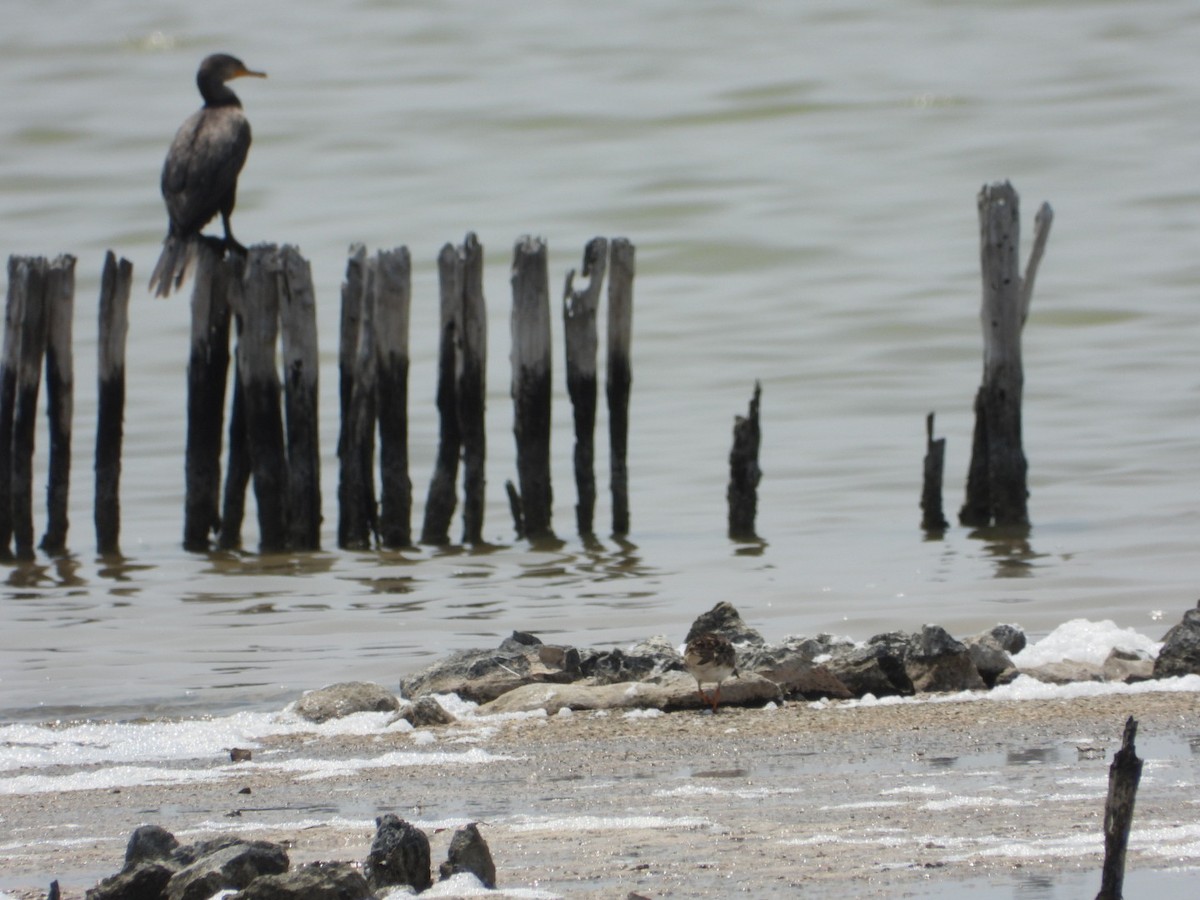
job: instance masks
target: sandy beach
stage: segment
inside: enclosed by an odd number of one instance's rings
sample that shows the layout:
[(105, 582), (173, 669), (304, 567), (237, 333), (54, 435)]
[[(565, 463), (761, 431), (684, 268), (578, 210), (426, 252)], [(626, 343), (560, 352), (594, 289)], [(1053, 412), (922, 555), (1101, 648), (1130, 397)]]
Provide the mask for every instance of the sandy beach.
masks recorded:
[(1080, 699), (904, 703), (892, 705), (790, 705), (773, 709), (723, 708), (719, 714), (591, 714), (473, 720), (432, 729), (329, 737), (300, 733), (264, 740), (249, 763), (232, 764), (227, 757), (194, 763), (187, 783), (15, 794), (4, 797), (0, 839), (6, 857), (0, 890), (20, 898), (42, 897), (51, 877), (59, 880), (66, 898), (78, 898), (101, 877), (119, 870), (127, 835), (140, 823), (158, 823), (186, 842), (224, 830), (285, 843), (294, 865), (312, 860), (362, 860), (370, 844), (374, 816), (391, 811), (430, 831), (435, 863), (444, 856), (454, 826), (477, 820), (497, 863), (499, 886), (531, 896), (610, 897), (717, 897), (739, 892), (752, 896), (869, 897), (928, 896), (983, 877), (1002, 885), (1092, 871), (1098, 887), (1108, 767), (1129, 714), (1139, 720), (1138, 753), (1146, 760), (1129, 854), (1129, 869), (1165, 871), (1200, 867), (1197, 813), (1200, 773), (1200, 694), (1181, 692), (1108, 695)]

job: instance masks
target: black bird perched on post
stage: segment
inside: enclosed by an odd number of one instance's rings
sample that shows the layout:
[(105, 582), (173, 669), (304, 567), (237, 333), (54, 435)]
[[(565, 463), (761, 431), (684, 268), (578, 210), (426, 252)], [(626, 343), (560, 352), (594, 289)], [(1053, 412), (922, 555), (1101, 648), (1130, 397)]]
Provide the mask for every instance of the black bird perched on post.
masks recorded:
[(225, 83), (241, 76), (266, 77), (266, 73), (249, 70), (238, 58), (225, 54), (213, 54), (204, 59), (195, 78), (205, 104), (184, 122), (174, 137), (162, 170), (161, 187), (169, 218), (169, 228), (160, 257), (151, 277), (150, 288), (159, 296), (165, 297), (182, 283), (193, 261), (201, 230), (218, 212), (221, 216), (225, 234), (224, 249), (246, 250), (233, 237), (230, 221), (236, 198), (237, 179), (246, 159), (251, 142), (251, 130), (238, 97)]

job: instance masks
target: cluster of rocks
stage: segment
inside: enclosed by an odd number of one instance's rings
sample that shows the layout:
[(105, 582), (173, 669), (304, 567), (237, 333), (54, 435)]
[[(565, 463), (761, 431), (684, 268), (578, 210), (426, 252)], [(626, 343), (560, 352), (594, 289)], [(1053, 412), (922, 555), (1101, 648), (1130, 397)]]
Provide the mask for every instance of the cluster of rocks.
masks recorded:
[[(137, 828), (129, 838), (122, 870), (86, 892), (87, 900), (206, 900), (221, 891), (233, 891), (226, 900), (371, 900), (400, 889), (418, 893), (432, 886), (430, 843), (425, 832), (390, 813), (376, 820), (377, 830), (369, 852), (361, 867), (348, 862), (318, 862), (292, 868), (285, 848), (278, 844), (226, 836), (184, 846), (168, 831), (152, 824)], [(441, 880), (467, 872), (486, 888), (496, 887), (496, 869), (486, 842), (473, 822), (457, 830), (451, 840), (447, 860), (438, 868)]]
[[(727, 636), (737, 649), (741, 678), (724, 683), (721, 702), (734, 704), (793, 699), (841, 699), (989, 689), (1024, 674), (1045, 682), (1066, 683), (1085, 680), (1131, 682), (1200, 672), (1200, 605), (1167, 633), (1162, 651), (1155, 660), (1143, 652), (1114, 649), (1102, 666), (1070, 660), (1017, 670), (1012, 658), (1026, 646), (1023, 630), (1008, 624), (959, 640), (938, 625), (927, 625), (915, 633), (891, 632), (878, 635), (861, 645), (825, 634), (812, 638), (789, 637), (774, 645), (745, 623), (730, 603), (720, 603), (697, 619), (687, 637), (707, 630)], [(401, 681), (401, 693), (419, 703), (434, 694), (453, 693), (481, 704), (483, 713), (543, 708), (552, 713), (564, 707), (575, 709), (650, 707), (669, 709), (699, 707), (700, 701), (677, 648), (660, 636), (626, 649), (596, 650), (546, 644), (531, 634), (516, 632), (496, 649), (459, 651)]]

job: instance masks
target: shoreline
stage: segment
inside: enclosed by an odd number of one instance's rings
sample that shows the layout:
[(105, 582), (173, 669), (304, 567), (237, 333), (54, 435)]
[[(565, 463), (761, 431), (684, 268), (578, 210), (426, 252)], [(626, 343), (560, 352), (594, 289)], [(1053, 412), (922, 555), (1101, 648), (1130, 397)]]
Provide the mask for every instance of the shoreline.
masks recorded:
[(1058, 877), (1077, 872), (1099, 876), (1108, 767), (1129, 714), (1139, 719), (1138, 753), (1147, 763), (1137, 800), (1127, 866), (1130, 871), (1200, 867), (1200, 830), (1194, 825), (1200, 793), (1200, 692), (1109, 693), (1076, 699), (939, 701), (863, 704), (791, 703), (777, 709), (723, 708), (717, 716), (687, 712), (467, 718), (454, 725), (323, 737), (300, 732), (263, 738), (250, 763), (232, 766), (227, 758), (193, 760), (185, 783), (7, 795), (0, 827), (0, 843), (9, 857), (0, 892), (39, 900), (54, 877), (69, 900), (121, 868), (125, 840), (136, 825), (156, 823), (189, 841), (224, 831), (286, 843), (293, 865), (318, 860), (362, 861), (369, 849), (375, 816), (391, 811), (430, 832), (436, 869), (455, 826), (477, 820), (496, 861), (499, 887), (569, 897), (724, 896), (734, 884), (760, 896), (894, 896), (898, 888), (927, 891), (977, 878)]

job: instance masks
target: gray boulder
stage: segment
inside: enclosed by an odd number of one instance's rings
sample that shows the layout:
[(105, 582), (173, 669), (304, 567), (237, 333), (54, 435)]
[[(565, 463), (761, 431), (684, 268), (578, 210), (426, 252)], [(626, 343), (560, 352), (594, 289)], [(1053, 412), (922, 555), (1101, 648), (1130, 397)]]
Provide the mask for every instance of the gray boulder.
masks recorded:
[(233, 896), (229, 900), (374, 900), (374, 895), (361, 873), (350, 863), (315, 863), (301, 866), (289, 872), (258, 877), (244, 889)]
[(276, 874), (289, 870), (289, 859), (283, 846), (264, 841), (238, 841), (228, 846), (201, 856), (193, 863), (181, 869), (173, 875), (167, 885), (166, 900), (206, 900), (219, 891), (228, 889), (241, 890), (263, 875)]
[(180, 845), (177, 839), (168, 830), (156, 825), (143, 825), (134, 830), (127, 844), (125, 855), (125, 867), (129, 868), (143, 861), (169, 861)]
[(1104, 681), (1130, 684), (1153, 679), (1155, 661), (1143, 652), (1113, 647), (1102, 666), (1101, 671)]
[(1046, 663), (1040, 666), (1021, 668), (1020, 673), (1048, 684), (1063, 685), (1080, 682), (1105, 680), (1101, 667), (1091, 663), (1067, 659), (1061, 661)]
[(1007, 625), (999, 625), (989, 631), (963, 639), (973, 663), (987, 687), (993, 687), (997, 684), (1007, 682), (1016, 673), (1011, 654), (1020, 652), (1026, 644), (1024, 632), (1015, 626)]
[(863, 646), (836, 653), (827, 664), (829, 670), (856, 698), (871, 694), (877, 697), (914, 694), (914, 687), (906, 669), (905, 660), (909, 650), (909, 637), (897, 631), (874, 636)]
[(432, 696), (423, 696), (407, 706), (400, 716), (416, 728), (451, 724), (457, 721), (456, 717), (446, 710)]
[(364, 863), (363, 870), (368, 886), (374, 891), (395, 886), (410, 886), (419, 893), (432, 885), (430, 844), (427, 835), (418, 828), (392, 814), (387, 814), (376, 819), (377, 830), (367, 858)]
[(465, 699), (482, 704), (525, 684), (546, 683), (568, 683), (580, 677), (579, 664), (580, 654), (572, 648), (556, 648), (547, 652), (544, 644), (534, 636), (523, 632), (514, 632), (513, 636), (505, 639), (495, 650), (474, 649), (455, 652), (401, 681), (401, 693), (411, 699), (431, 694), (454, 693)]
[(1164, 637), (1164, 645), (1159, 653), (1154, 665), (1153, 676), (1157, 678), (1180, 676), (1191, 674), (1200, 674), (1200, 603), (1197, 608), (1188, 610), (1179, 624), (1172, 627)]
[(492, 889), (496, 887), (496, 869), (487, 843), (479, 832), (475, 823), (470, 823), (456, 831), (452, 838), (448, 852), (448, 859), (439, 866), (440, 879), (445, 880), (455, 874), (465, 872), (475, 875), (485, 888)]
[(905, 671), (916, 692), (954, 692), (966, 690), (983, 690), (986, 686), (965, 645), (954, 638), (940, 626), (926, 624), (921, 631), (911, 636), (909, 649), (905, 659)]
[(175, 867), (166, 862), (142, 860), (124, 868), (121, 872), (102, 880), (94, 887), (85, 892), (86, 900), (161, 900), (165, 895), (168, 883), (175, 872)]
[(307, 692), (296, 702), (294, 708), (297, 714), (311, 722), (319, 723), (361, 712), (388, 712), (400, 710), (400, 703), (396, 696), (380, 685), (368, 682), (344, 682), (330, 685), (320, 689)]

